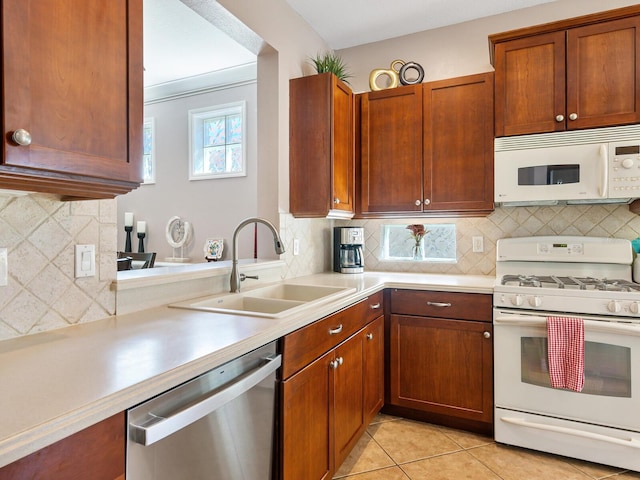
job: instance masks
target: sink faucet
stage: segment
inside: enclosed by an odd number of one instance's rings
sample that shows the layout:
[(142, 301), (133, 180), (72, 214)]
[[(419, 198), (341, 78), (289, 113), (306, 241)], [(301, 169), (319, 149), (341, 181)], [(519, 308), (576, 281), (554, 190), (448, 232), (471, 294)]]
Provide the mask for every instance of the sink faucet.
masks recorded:
[(241, 284), (241, 277), (238, 273), (238, 242), (237, 237), (240, 230), (247, 225), (253, 223), (262, 223), (270, 229), (273, 235), (275, 250), (277, 254), (283, 254), (285, 251), (282, 241), (274, 225), (270, 222), (264, 219), (256, 217), (252, 217), (244, 220), (235, 228), (232, 239), (233, 248), (232, 253), (232, 268), (230, 280), (230, 292), (239, 292)]

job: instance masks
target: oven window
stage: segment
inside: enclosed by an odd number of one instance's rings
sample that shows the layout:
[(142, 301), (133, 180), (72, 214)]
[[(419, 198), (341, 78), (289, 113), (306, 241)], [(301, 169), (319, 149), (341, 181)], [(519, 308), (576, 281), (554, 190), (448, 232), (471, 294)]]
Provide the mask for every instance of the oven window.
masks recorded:
[[(581, 393), (614, 397), (631, 397), (631, 360), (630, 348), (614, 345), (586, 341), (585, 346), (585, 380), (583, 389)], [(547, 337), (522, 337), (521, 342), (521, 382), (552, 388), (550, 382), (547, 361)]]
[(523, 167), (518, 169), (518, 185), (556, 185), (578, 183), (580, 180), (580, 164), (561, 164), (559, 165), (543, 165), (528, 167)]

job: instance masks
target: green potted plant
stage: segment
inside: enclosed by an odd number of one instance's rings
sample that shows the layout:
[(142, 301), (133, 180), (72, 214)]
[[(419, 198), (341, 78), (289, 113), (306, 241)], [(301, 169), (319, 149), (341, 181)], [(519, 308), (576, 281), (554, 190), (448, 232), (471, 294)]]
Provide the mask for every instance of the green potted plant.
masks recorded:
[(346, 83), (349, 83), (347, 79), (353, 77), (349, 73), (343, 60), (339, 55), (329, 52), (322, 54), (317, 54), (315, 58), (311, 58), (311, 62), (318, 74), (330, 72), (334, 74), (337, 78)]

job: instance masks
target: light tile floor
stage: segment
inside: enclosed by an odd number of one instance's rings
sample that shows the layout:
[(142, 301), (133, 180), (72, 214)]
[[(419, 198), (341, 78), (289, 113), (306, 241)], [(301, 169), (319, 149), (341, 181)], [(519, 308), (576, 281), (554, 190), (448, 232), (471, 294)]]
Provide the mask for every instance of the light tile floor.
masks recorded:
[(622, 480), (640, 479), (639, 473), (525, 449), (497, 444), (489, 437), (443, 427), (380, 414), (376, 417), (350, 455), (333, 478), (345, 480), (571, 480), (599, 480), (603, 479)]

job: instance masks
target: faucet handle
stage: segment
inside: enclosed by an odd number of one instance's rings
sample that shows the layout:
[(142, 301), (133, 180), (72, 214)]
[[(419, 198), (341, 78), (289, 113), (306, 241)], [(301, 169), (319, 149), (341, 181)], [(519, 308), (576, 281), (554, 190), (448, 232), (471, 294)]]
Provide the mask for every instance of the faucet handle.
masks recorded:
[(257, 275), (253, 276), (247, 275), (241, 273), (240, 276), (240, 281), (243, 281), (247, 279), (254, 279), (258, 280), (259, 278), (259, 276)]

